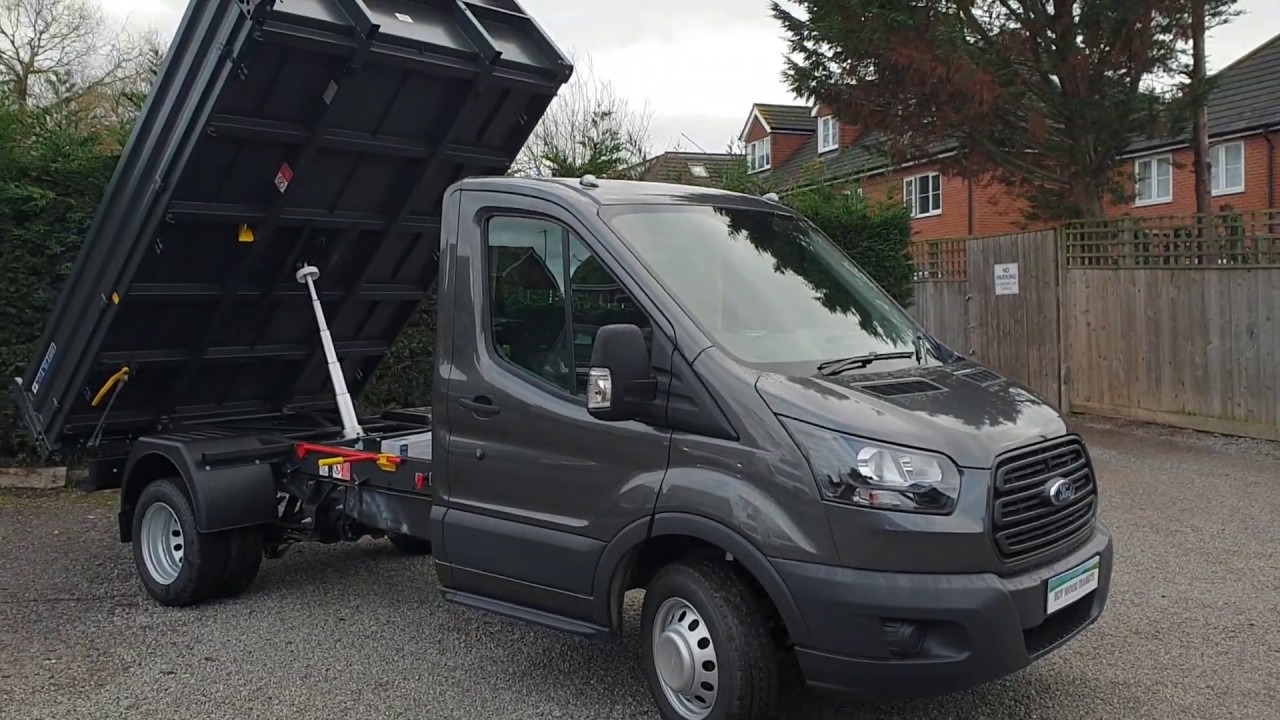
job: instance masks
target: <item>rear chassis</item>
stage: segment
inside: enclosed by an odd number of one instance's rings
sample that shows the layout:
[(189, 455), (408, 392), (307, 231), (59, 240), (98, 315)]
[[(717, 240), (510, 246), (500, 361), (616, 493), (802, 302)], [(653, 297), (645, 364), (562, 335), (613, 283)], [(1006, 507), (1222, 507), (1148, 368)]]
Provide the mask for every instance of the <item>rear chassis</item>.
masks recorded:
[[(381, 417), (362, 420), (367, 434), (356, 440), (343, 439), (339, 428), (327, 426), (322, 419), (292, 427), (275, 427), (270, 433), (244, 425), (212, 425), (183, 432), (148, 437), (128, 446), (103, 447), (88, 463), (88, 473), (78, 486), (84, 492), (123, 489), (119, 521), (121, 541), (129, 542), (134, 508), (130, 499), (140, 489), (126, 487), (127, 470), (159, 443), (192, 449), (191, 463), (195, 472), (243, 474), (249, 468), (268, 468), (274, 482), (276, 521), (264, 525), (266, 557), (279, 557), (293, 544), (301, 542), (335, 543), (396, 534), (430, 541), (429, 522), (432, 496), (431, 461), (381, 451), (384, 442), (426, 433), (432, 427), (429, 408), (385, 412)], [(202, 499), (215, 510), (220, 500), (206, 496)], [(211, 443), (231, 449), (201, 449)], [(201, 512), (200, 519), (207, 521), (208, 513)]]

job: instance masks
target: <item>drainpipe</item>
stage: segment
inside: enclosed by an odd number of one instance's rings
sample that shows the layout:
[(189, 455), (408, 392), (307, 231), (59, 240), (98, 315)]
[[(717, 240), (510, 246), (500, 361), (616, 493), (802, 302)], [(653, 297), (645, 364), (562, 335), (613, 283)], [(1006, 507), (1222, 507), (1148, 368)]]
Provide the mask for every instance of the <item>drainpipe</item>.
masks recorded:
[(971, 238), (975, 233), (975, 196), (973, 179), (972, 174), (972, 166), (968, 157), (966, 155), (965, 162), (965, 174), (967, 191), (968, 211), (968, 226), (967, 233)]
[(1271, 134), (1274, 128), (1264, 133), (1264, 138), (1268, 146), (1267, 179), (1267, 208), (1272, 210), (1275, 206), (1275, 144)]

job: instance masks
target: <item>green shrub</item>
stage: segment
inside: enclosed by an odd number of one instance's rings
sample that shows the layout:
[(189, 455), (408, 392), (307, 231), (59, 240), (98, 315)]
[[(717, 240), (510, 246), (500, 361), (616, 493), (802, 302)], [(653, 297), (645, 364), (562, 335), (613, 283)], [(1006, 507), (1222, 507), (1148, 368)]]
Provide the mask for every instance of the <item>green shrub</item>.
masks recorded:
[(5, 280), (0, 286), (0, 382), (4, 383), (0, 406), (0, 463), (34, 459), (35, 446), (8, 396), (11, 379), (23, 374), (58, 293), (66, 278), (118, 158), (104, 148), (112, 146), (108, 134), (81, 125), (73, 119), (49, 114), (36, 109), (20, 110), (0, 97), (0, 266), (5, 270)]
[(787, 195), (781, 199), (784, 204), (808, 218), (840, 247), (854, 262), (883, 287), (885, 291), (905, 308), (913, 303), (912, 265), (908, 249), (912, 233), (909, 212), (902, 203), (887, 201), (873, 203), (866, 200), (855, 191), (847, 191), (828, 185), (817, 185)]
[(777, 192), (783, 204), (805, 216), (827, 235), (898, 302), (906, 308), (913, 303), (912, 263), (908, 250), (912, 235), (910, 214), (904, 204), (891, 199), (874, 203), (866, 200), (853, 188), (844, 188), (823, 183), (815, 171), (810, 168), (804, 189), (778, 192), (770, 176), (750, 175), (745, 158), (740, 160), (722, 172), (718, 185), (721, 189), (752, 195), (763, 195), (769, 192)]

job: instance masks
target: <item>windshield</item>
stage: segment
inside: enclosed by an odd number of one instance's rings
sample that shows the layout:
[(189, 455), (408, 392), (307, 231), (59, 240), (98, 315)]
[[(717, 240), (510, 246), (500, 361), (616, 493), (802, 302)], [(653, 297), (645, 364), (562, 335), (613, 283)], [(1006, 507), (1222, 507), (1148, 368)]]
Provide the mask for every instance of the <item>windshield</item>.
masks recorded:
[(773, 211), (703, 206), (669, 205), (638, 205), (605, 208), (605, 219), (715, 344), (744, 363), (766, 367), (804, 363), (810, 371), (820, 362), (872, 353), (914, 352), (917, 329), (909, 317), (826, 237), (803, 219)]

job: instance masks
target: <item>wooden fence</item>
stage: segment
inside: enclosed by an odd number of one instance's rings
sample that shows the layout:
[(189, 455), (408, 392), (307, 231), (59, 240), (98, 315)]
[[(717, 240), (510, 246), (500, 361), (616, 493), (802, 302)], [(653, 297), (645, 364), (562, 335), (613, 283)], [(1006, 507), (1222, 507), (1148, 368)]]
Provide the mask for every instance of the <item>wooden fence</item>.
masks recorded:
[(945, 342), (1023, 384), (1063, 409), (1237, 435), (1280, 440), (1280, 211), (1071, 223), (1054, 231), (987, 238), (930, 242), (913, 249), (917, 270), (915, 316)]

